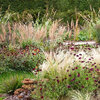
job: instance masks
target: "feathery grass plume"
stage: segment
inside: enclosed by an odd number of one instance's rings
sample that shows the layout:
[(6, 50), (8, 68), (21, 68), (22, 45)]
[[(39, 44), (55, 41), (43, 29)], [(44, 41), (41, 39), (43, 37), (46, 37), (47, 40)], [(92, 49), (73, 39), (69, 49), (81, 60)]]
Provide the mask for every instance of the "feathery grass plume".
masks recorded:
[(69, 96), (71, 99), (72, 100), (91, 100), (91, 93), (86, 92), (88, 93), (83, 93), (77, 90), (78, 91), (74, 90), (69, 92)]
[(1, 25), (2, 33), (1, 32), (3, 40), (4, 42), (6, 38), (6, 29), (4, 24)]
[(100, 43), (100, 24), (96, 25), (96, 38), (98, 43)]
[(77, 17), (76, 22), (74, 29), (74, 40), (78, 40), (78, 36), (80, 31), (79, 28), (79, 24), (78, 26), (79, 19)]
[(42, 40), (44, 40), (46, 38), (47, 34), (47, 28), (42, 26), (40, 29), (34, 29), (35, 31), (34, 35), (36, 35), (34, 37), (37, 41)]
[[(100, 63), (99, 61), (100, 57), (100, 48), (96, 49), (92, 49), (91, 51), (87, 51), (87, 52), (82, 50), (78, 50), (80, 51), (76, 53), (77, 52), (68, 51), (67, 50), (65, 54), (64, 51), (59, 51), (59, 52), (58, 54), (54, 53), (53, 52), (53, 56), (51, 51), (50, 54), (48, 54), (44, 52), (46, 59), (46, 61), (41, 65), (39, 66), (42, 68), (42, 72), (44, 76), (46, 72), (51, 74), (51, 73), (56, 71), (59, 75), (60, 77), (64, 77), (62, 76), (66, 75), (66, 70), (69, 70), (77, 66), (78, 65), (82, 67), (82, 69), (85, 65), (86, 68), (90, 68), (92, 67), (91, 63), (94, 64), (92, 63), (96, 63), (97, 67)], [(76, 55), (80, 55), (81, 53), (81, 59), (78, 58), (80, 57), (74, 56), (74, 52)], [(94, 59), (89, 59), (92, 57)]]
[(100, 47), (97, 49), (93, 49), (91, 53), (94, 59), (94, 61), (98, 66), (100, 63)]
[(12, 32), (10, 22), (8, 22), (7, 27), (8, 25), (9, 36), (9, 40), (13, 41), (12, 40)]
[(59, 76), (60, 77), (65, 77), (66, 75), (66, 70), (72, 67), (73, 66), (75, 66), (74, 61), (74, 56), (69, 54), (71, 53), (67, 52), (65, 55), (63, 52), (62, 50), (59, 54), (54, 53), (54, 54), (53, 56), (51, 52), (50, 54), (44, 53), (46, 57), (46, 62), (45, 62), (41, 65), (39, 66), (42, 68), (42, 72), (44, 76), (46, 72), (53, 75), (53, 78), (56, 74), (57, 72)]
[(57, 21), (53, 22), (53, 23), (50, 28), (49, 31), (49, 37), (52, 42), (55, 38), (55, 34), (57, 30), (58, 26), (59, 25)]

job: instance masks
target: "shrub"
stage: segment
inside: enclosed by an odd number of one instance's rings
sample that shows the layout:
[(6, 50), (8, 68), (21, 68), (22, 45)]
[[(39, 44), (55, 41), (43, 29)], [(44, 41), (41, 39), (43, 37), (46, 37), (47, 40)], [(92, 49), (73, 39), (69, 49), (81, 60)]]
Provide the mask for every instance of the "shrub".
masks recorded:
[(0, 71), (1, 71), (0, 73), (10, 70), (18, 70), (29, 71), (33, 71), (31, 70), (37, 66), (39, 66), (40, 63), (41, 65), (44, 59), (44, 56), (42, 52), (40, 52), (40, 50), (36, 48), (27, 46), (25, 49), (15, 49), (12, 51), (11, 51), (6, 48), (4, 49), (6, 50), (2, 49), (1, 48), (0, 61)]

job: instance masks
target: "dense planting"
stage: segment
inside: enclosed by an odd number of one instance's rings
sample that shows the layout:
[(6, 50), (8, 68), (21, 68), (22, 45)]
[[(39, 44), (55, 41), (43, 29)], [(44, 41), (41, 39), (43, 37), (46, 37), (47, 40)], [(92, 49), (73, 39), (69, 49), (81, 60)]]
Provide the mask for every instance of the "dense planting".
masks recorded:
[(29, 0), (31, 1), (23, 0), (0, 0), (0, 7), (3, 9), (0, 9), (0, 100), (59, 100), (100, 100), (100, 41), (100, 13), (99, 9), (100, 1), (98, 0), (95, 1), (91, 0)]
[(9, 70), (17, 70), (28, 71), (32, 71), (33, 67), (34, 68), (43, 62), (44, 58), (43, 53), (41, 53), (41, 51), (37, 48), (31, 46), (30, 48), (30, 46), (26, 46), (24, 50), (23, 48), (17, 49), (18, 48), (14, 49), (16, 48), (9, 49), (5, 47), (1, 48), (0, 51), (0, 73), (5, 72), (7, 72)]

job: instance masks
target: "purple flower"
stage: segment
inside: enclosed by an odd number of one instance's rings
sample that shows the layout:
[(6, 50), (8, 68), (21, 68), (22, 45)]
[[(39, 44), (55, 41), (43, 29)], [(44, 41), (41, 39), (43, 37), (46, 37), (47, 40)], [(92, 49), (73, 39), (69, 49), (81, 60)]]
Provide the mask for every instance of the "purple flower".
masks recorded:
[(81, 61), (81, 63), (84, 63), (86, 61)]
[(81, 59), (81, 57), (78, 58)]
[(93, 71), (93, 68), (91, 68), (90, 71)]
[(90, 79), (88, 78), (87, 76), (86, 80)]
[(74, 56), (76, 55), (75, 53)]
[(97, 67), (96, 65), (95, 68)]
[(32, 69), (35, 70), (35, 68)]
[(74, 78), (70, 81), (74, 81), (76, 79)]
[(40, 88), (40, 92), (42, 89), (43, 88)]
[(78, 67), (75, 67), (75, 69), (78, 69)]
[(71, 77), (71, 74), (69, 74), (69, 77)]
[(79, 57), (79, 55), (75, 55), (78, 57)]
[(57, 84), (58, 83), (61, 81), (57, 80)]
[(71, 88), (70, 84), (69, 86), (68, 84), (67, 88)]
[(97, 82), (97, 80), (94, 80), (94, 82)]
[(66, 77), (65, 80), (67, 79)]
[(84, 88), (83, 84), (81, 87)]
[(42, 99), (45, 97), (41, 96), (41, 100)]
[(69, 70), (66, 71), (69, 72)]
[(91, 50), (91, 48), (88, 48), (88, 50)]
[(80, 73), (78, 73), (77, 77), (80, 77)]
[(98, 67), (96, 70), (97, 71), (99, 71)]
[(74, 50), (74, 47), (69, 48), (72, 50)]

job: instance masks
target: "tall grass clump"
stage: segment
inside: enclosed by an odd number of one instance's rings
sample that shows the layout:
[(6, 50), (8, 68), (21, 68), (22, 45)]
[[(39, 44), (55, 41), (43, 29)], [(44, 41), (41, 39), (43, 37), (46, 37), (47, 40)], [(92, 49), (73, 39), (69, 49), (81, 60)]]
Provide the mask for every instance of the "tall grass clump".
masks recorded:
[(96, 34), (97, 42), (100, 43), (100, 24), (96, 26)]
[(69, 96), (71, 100), (91, 100), (91, 93), (86, 92), (88, 93), (83, 93), (79, 91), (78, 91), (73, 90), (69, 92)]
[(4, 82), (0, 83), (0, 93), (9, 93), (7, 94), (12, 93), (17, 89), (20, 88), (22, 85), (21, 81), (25, 78), (23, 77), (19, 76), (21, 77), (16, 76), (12, 76), (12, 77), (9, 78), (11, 79), (7, 78), (9, 79), (5, 78), (7, 79), (2, 81)]
[(22, 84), (22, 81), (23, 79), (29, 77), (27, 78), (31, 77), (29, 78), (33, 77), (33, 74), (30, 72), (16, 71), (17, 72), (13, 71), (15, 72), (11, 71), (9, 72), (8, 72), (0, 74), (0, 93), (2, 93), (13, 94), (16, 89), (21, 88)]

